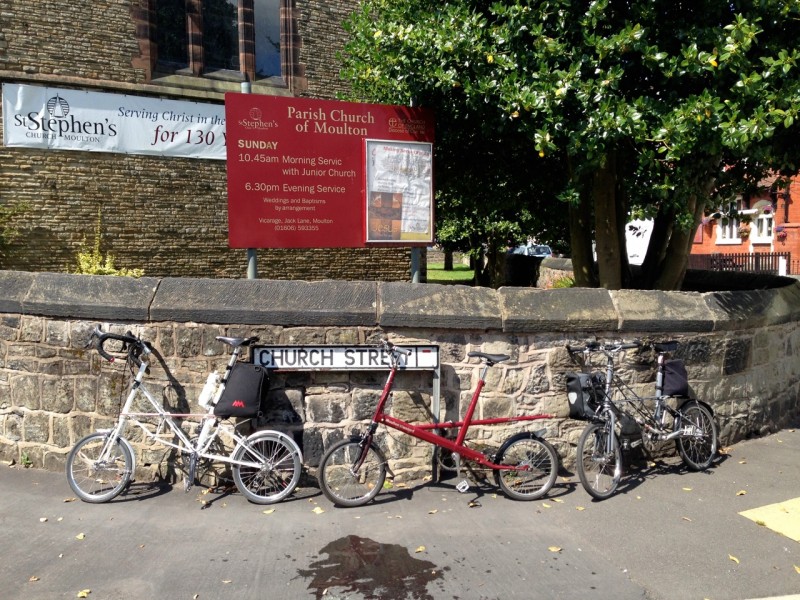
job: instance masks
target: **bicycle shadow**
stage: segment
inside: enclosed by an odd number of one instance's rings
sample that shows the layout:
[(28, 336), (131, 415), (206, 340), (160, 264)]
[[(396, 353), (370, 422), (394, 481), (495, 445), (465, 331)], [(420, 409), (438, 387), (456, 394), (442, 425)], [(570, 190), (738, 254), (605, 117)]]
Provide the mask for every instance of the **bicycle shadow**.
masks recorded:
[(648, 456), (647, 453), (641, 452), (623, 457), (624, 467), (617, 494), (626, 494), (632, 492), (647, 481), (658, 476), (695, 474), (709, 476), (715, 475), (715, 471), (730, 457), (726, 454), (719, 454), (709, 468), (703, 471), (693, 471), (688, 468), (679, 456)]

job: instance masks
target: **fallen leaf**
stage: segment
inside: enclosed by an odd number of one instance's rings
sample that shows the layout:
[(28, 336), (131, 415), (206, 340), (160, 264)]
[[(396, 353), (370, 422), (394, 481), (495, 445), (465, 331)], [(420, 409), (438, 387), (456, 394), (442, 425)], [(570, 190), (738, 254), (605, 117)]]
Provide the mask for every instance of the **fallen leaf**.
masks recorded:
[(415, 549), (415, 553), (420, 553), (425, 552), (426, 548), (423, 544)]
[(549, 551), (554, 553), (558, 553), (562, 551), (562, 548), (557, 546), (549, 546), (548, 549)]
[(690, 522), (693, 520), (689, 518), (684, 516), (683, 518), (682, 516), (682, 520), (684, 520)]
[(558, 503), (563, 503), (564, 501), (564, 500), (556, 498), (555, 498), (551, 501)]
[(391, 489), (393, 486), (393, 482), (389, 481), (390, 480), (385, 480), (383, 484), (383, 489)]
[(747, 491), (745, 490), (741, 490), (737, 492), (736, 491), (736, 496), (741, 496), (746, 495)]
[(543, 508), (551, 508), (551, 505), (547, 503), (543, 502), (542, 505)]
[(692, 491), (692, 488), (690, 487), (683, 487), (682, 490), (685, 491)]
[(740, 564), (740, 562), (738, 558), (734, 556), (729, 554), (729, 559), (737, 564)]
[(76, 539), (81, 540), (85, 539), (85, 537), (86, 537), (84, 533), (79, 533), (76, 537)]
[(192, 598), (194, 599), (192, 600), (198, 600), (199, 596), (199, 594), (194, 594)]
[(480, 507), (482, 506), (480, 502), (476, 500), (475, 501), (471, 501), (468, 503), (468, 507), (472, 508), (476, 507)]
[(274, 513), (276, 509), (272, 508), (273, 509), (269, 509), (262, 511), (263, 513), (268, 515)]
[(40, 580), (40, 578), (36, 576), (31, 576), (29, 579), (30, 582), (35, 582)]
[(799, 575), (800, 573), (800, 566), (794, 565), (793, 564), (795, 570)]
[(63, 521), (63, 517), (60, 517), (56, 520), (59, 522)]
[(437, 509), (433, 509), (429, 511), (428, 510), (428, 514), (435, 514), (439, 511)]
[(232, 582), (232, 580), (222, 580), (222, 583), (227, 584), (233, 583)]
[(321, 507), (318, 506), (314, 508), (312, 512), (313, 512), (316, 514), (321, 514), (325, 512)]
[(74, 502), (78, 499), (74, 497), (69, 497), (71, 498), (66, 498), (62, 501), (65, 503)]
[(576, 510), (580, 511), (584, 511), (585, 509), (586, 508), (582, 506), (578, 506), (577, 505)]
[(43, 517), (38, 520), (42, 523), (49, 521), (47, 517)]
[(76, 597), (79, 598), (87, 598), (91, 592), (90, 588), (79, 591)]
[(747, 463), (746, 459), (744, 459), (739, 461), (739, 464), (747, 464)]

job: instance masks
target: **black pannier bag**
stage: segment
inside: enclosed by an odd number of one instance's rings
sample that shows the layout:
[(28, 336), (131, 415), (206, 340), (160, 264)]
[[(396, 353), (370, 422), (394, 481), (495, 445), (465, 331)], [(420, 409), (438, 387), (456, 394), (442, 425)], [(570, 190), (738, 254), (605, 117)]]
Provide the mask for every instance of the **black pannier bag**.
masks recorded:
[(671, 360), (666, 360), (664, 364), (664, 385), (663, 394), (670, 396), (688, 397), (689, 390), (687, 370), (682, 360), (676, 359)]
[(215, 416), (226, 418), (232, 417), (247, 418), (256, 417), (261, 410), (262, 398), (266, 396), (269, 386), (269, 377), (267, 369), (261, 366), (243, 362), (236, 362), (233, 367), (224, 391), (214, 409)]
[(569, 372), (566, 376), (566, 383), (569, 406), (569, 417), (573, 419), (590, 420), (595, 416), (601, 402), (605, 389), (604, 376), (599, 373), (590, 374)]

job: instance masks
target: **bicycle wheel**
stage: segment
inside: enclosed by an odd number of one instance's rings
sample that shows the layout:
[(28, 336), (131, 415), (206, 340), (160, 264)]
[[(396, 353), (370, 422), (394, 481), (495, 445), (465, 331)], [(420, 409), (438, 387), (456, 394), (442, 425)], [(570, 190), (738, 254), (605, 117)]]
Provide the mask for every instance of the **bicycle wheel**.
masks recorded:
[(102, 503), (112, 499), (121, 493), (131, 480), (134, 459), (127, 443), (120, 438), (109, 441), (109, 434), (97, 432), (89, 435), (78, 441), (68, 455), (66, 463), (66, 473), (68, 482), (72, 490), (81, 500), (91, 503)]
[[(590, 495), (599, 500), (606, 499), (614, 494), (620, 481), (622, 469), (622, 455), (616, 435), (609, 431), (607, 423), (591, 423), (585, 428), (580, 437), (577, 446), (577, 469), (580, 480), (584, 488)], [(614, 448), (612, 452), (607, 452), (607, 443), (609, 434), (614, 435)]]
[[(270, 504), (280, 501), (292, 493), (299, 482), (301, 472), (302, 454), (296, 443), (287, 435), (273, 431), (260, 431), (248, 437), (245, 444), (238, 445), (232, 456), (232, 475), (237, 489), (251, 502), (258, 504)], [(243, 462), (259, 463), (259, 467), (237, 464)]]
[(495, 470), (495, 479), (498, 485), (506, 495), (515, 500), (532, 500), (542, 497), (551, 489), (555, 482), (558, 469), (558, 457), (555, 450), (549, 443), (530, 432), (522, 432), (507, 439), (500, 448), (495, 459), (495, 464), (519, 467), (527, 467), (527, 470)]
[(324, 495), (337, 506), (346, 507), (354, 507), (368, 503), (377, 495), (383, 486), (386, 474), (386, 461), (379, 449), (372, 444), (368, 446), (363, 460), (357, 470), (354, 466), (362, 456), (362, 440), (344, 440), (331, 447), (322, 458), (319, 469), (319, 482)]
[(716, 454), (718, 441), (717, 428), (712, 414), (709, 409), (696, 401), (689, 401), (678, 410), (680, 418), (676, 420), (676, 428), (684, 429), (684, 434), (676, 439), (676, 447), (683, 461), (690, 470), (698, 471), (707, 469), (711, 464)]

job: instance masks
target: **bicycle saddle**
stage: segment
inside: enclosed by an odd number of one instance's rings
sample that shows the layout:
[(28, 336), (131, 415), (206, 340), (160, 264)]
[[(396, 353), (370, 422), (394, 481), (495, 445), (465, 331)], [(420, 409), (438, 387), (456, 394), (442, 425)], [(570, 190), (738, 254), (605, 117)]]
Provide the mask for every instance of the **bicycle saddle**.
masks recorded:
[(667, 342), (659, 343), (655, 343), (654, 347), (657, 352), (672, 352), (678, 349), (679, 342), (675, 341), (669, 341)]
[(217, 336), (216, 339), (235, 348), (241, 346), (248, 346), (258, 341), (260, 339), (257, 337), (242, 338), (240, 337), (233, 337)]
[(468, 357), (475, 357), (483, 359), (490, 365), (508, 360), (510, 356), (502, 354), (489, 354), (481, 352), (476, 351), (472, 351), (468, 353)]

